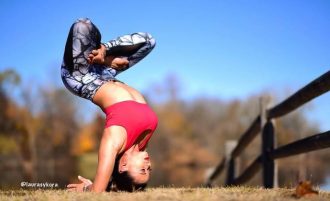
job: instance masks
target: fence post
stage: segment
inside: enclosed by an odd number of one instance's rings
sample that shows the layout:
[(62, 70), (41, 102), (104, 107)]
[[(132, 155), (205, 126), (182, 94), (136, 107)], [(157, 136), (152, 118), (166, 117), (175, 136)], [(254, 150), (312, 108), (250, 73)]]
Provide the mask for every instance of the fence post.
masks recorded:
[(228, 166), (226, 182), (226, 185), (229, 186), (234, 184), (236, 168), (235, 160), (236, 159), (231, 157), (231, 154), (233, 150), (237, 145), (237, 141), (235, 140), (230, 140), (226, 142), (225, 147), (225, 153)]
[(267, 108), (270, 102), (270, 97), (262, 97), (260, 102), (261, 120), (261, 129), (262, 153), (261, 152), (262, 158), (263, 184), (265, 188), (273, 188), (274, 186), (274, 175), (275, 171), (274, 166), (274, 160), (269, 157), (269, 153), (274, 150), (274, 127), (272, 122), (268, 119), (267, 114)]
[(274, 186), (274, 160), (269, 157), (269, 153), (273, 151), (274, 149), (274, 129), (273, 125), (271, 121), (268, 121), (264, 127), (262, 134), (262, 153), (263, 173), (263, 184), (265, 188), (273, 188)]
[(234, 184), (235, 174), (235, 161), (232, 157), (229, 161), (227, 174), (226, 183), (227, 186), (230, 186)]

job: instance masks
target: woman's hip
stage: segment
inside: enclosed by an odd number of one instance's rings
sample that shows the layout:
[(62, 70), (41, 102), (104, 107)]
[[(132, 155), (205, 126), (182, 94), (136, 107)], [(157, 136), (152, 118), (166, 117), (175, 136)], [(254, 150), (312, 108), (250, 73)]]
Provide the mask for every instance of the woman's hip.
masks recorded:
[[(93, 98), (100, 87), (109, 81), (116, 80), (116, 78), (110, 73), (110, 69), (106, 69), (104, 68), (102, 72), (99, 72), (91, 71), (91, 69), (85, 73), (82, 71), (77, 70), (70, 73), (65, 67), (61, 67), (61, 74), (62, 80), (66, 88), (71, 92), (76, 95), (89, 100), (93, 101)], [(103, 67), (94, 67), (100, 69)]]

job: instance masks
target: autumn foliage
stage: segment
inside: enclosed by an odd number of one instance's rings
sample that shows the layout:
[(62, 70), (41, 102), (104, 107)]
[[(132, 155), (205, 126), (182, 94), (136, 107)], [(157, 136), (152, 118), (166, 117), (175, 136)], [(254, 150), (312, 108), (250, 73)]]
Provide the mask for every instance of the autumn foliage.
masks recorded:
[(316, 190), (314, 190), (310, 181), (302, 181), (297, 185), (296, 190), (294, 196), (298, 198), (300, 198), (304, 196), (310, 196), (317, 195), (319, 192)]
[[(92, 163), (97, 163), (97, 152), (104, 125), (104, 114), (95, 106), (95, 112), (82, 112), (87, 104), (92, 104), (73, 95), (63, 87), (53, 87), (43, 88), (20, 81), (19, 76), (15, 71), (7, 70), (0, 73), (0, 188), (11, 187), (19, 187), (19, 181), (40, 181), (57, 182), (63, 187), (81, 172), (81, 167), (95, 167), (95, 164), (79, 164), (80, 159), (87, 154), (96, 154)], [(150, 85), (150, 89), (144, 92), (148, 101), (159, 117), (159, 127), (150, 142), (148, 149), (152, 158), (153, 166), (152, 178), (149, 186), (199, 186), (203, 184), (210, 169), (216, 165), (224, 154), (224, 145), (226, 141), (238, 139), (243, 132), (251, 123), (259, 111), (259, 95), (250, 97), (245, 100), (222, 100), (218, 98), (206, 97), (198, 97), (191, 99), (182, 98), (180, 94), (183, 87), (175, 76), (169, 76), (162, 82)], [(320, 184), (325, 181), (328, 170), (318, 168), (329, 164), (329, 156), (322, 152), (307, 154), (301, 156), (279, 160), (279, 181), (281, 186), (292, 186), (300, 179), (310, 179)], [(304, 109), (276, 122), (277, 145), (281, 145), (318, 132), (318, 127), (306, 120)], [(249, 153), (243, 153), (239, 163), (241, 167), (246, 167), (260, 152), (260, 140), (256, 139), (252, 144)], [(257, 175), (248, 185), (260, 185), (261, 179)], [(218, 185), (222, 184), (224, 177), (216, 181)], [(90, 169), (92, 176), (96, 170)]]

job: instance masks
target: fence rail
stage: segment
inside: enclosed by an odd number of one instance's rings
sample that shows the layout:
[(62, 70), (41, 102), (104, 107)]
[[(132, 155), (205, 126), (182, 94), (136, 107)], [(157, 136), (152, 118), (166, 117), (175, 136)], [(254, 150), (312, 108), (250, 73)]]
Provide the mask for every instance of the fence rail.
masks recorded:
[(240, 139), (238, 144), (236, 148), (233, 150), (232, 155), (233, 158), (236, 158), (249, 144), (258, 134), (260, 132), (260, 128), (261, 120), (260, 116), (258, 116), (251, 125), (248, 130), (244, 133)]
[(313, 151), (330, 147), (330, 131), (329, 131), (322, 133), (311, 136), (294, 142), (284, 146), (280, 147), (269, 154), (272, 159), (274, 159), (282, 158), (286, 157), (299, 154)]
[[(205, 182), (207, 186), (211, 187), (213, 182), (227, 166), (227, 176), (226, 185), (236, 185), (245, 183), (249, 180), (262, 168), (263, 174), (263, 183), (265, 188), (272, 188), (274, 185), (274, 160), (281, 158), (326, 148), (330, 148), (330, 131), (325, 132), (301, 139), (278, 148), (274, 150), (274, 127), (271, 119), (273, 119), (281, 117), (293, 111), (313, 99), (329, 91), (330, 89), (330, 70), (324, 74), (296, 92), (285, 100), (267, 111), (263, 106), (261, 113), (255, 119), (246, 131), (242, 135), (238, 142), (237, 146), (233, 150), (229, 156), (225, 156)], [(245, 149), (250, 143), (260, 132), (262, 136), (262, 148), (261, 153), (245, 170), (242, 174), (235, 178), (235, 160)]]
[(327, 72), (307, 85), (301, 89), (284, 101), (271, 109), (268, 112), (268, 118), (275, 118), (283, 116), (296, 109), (311, 100), (325, 93), (330, 90), (330, 71)]

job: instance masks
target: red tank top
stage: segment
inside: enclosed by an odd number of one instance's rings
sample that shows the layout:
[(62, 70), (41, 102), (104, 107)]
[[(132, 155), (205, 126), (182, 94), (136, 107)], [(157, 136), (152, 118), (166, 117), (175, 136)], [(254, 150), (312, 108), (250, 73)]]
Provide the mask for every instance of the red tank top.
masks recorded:
[[(127, 150), (135, 144), (138, 143), (139, 149), (144, 150), (157, 127), (158, 121), (156, 114), (153, 111), (147, 104), (140, 103), (133, 101), (122, 101), (124, 102), (119, 102), (107, 107), (104, 111), (106, 115), (106, 128), (115, 125), (124, 127), (126, 131), (127, 135), (126, 143), (125, 147), (125, 151)], [(143, 136), (146, 132), (147, 132), (147, 135)]]

